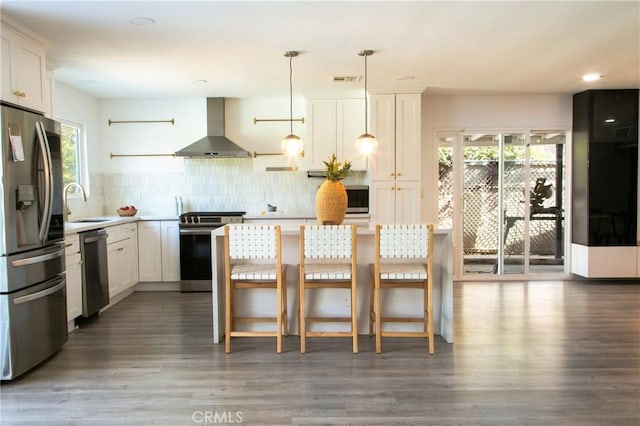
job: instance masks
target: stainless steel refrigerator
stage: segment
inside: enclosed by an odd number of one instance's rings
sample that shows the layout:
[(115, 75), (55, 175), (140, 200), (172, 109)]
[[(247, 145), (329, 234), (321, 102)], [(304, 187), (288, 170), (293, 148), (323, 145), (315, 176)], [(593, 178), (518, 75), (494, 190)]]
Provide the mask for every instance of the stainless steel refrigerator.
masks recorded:
[(0, 356), (2, 380), (11, 380), (36, 366), (56, 352), (67, 340), (66, 296), (64, 234), (62, 195), (62, 157), (60, 124), (43, 116), (2, 103), (0, 121), (2, 156), (0, 167), (0, 292)]

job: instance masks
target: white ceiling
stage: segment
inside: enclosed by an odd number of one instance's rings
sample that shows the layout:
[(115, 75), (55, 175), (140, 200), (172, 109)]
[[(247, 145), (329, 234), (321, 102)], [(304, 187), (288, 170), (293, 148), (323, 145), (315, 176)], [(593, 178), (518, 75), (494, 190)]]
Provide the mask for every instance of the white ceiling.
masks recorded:
[[(293, 62), (293, 95), (316, 96), (361, 96), (364, 82), (339, 83), (330, 81), (331, 75), (363, 76), (364, 60), (356, 52), (369, 48), (376, 52), (369, 59), (369, 91), (469, 93), (574, 93), (590, 88), (627, 88), (640, 86), (640, 1), (499, 2), (397, 2), (207, 1), (192, 2), (178, 1), (55, 1), (1, 0), (1, 16), (32, 30), (49, 42), (47, 56), (58, 80), (101, 98), (205, 97), (209, 96), (242, 97), (288, 96), (289, 60), (282, 55), (289, 49), (302, 52)], [(603, 79), (590, 85), (581, 81), (580, 75), (590, 72), (601, 73)], [(131, 18), (150, 17), (156, 24), (144, 26), (130, 24)]]

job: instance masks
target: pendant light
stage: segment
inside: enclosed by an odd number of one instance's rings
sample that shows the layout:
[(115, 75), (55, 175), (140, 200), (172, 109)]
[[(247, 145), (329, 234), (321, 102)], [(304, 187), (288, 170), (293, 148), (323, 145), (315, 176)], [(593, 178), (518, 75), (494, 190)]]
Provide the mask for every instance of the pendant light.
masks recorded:
[(298, 51), (286, 51), (284, 56), (289, 58), (289, 67), (290, 71), (289, 76), (290, 100), (290, 134), (283, 138), (281, 144), (283, 152), (290, 156), (299, 156), (303, 151), (303, 143), (300, 137), (299, 137), (293, 133), (293, 125), (292, 102), (292, 59), (298, 56)]
[(359, 152), (364, 155), (367, 156), (376, 152), (378, 143), (376, 137), (368, 133), (368, 108), (367, 85), (367, 57), (375, 53), (371, 50), (363, 50), (358, 52), (358, 55), (364, 57), (365, 67), (364, 76), (365, 82), (364, 86), (365, 108), (365, 132), (356, 138), (356, 146)]

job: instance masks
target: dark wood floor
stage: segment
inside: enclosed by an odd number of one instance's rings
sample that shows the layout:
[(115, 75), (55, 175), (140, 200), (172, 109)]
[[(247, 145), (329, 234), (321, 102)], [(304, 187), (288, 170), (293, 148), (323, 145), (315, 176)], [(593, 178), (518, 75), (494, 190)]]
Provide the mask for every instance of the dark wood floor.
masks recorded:
[(109, 425), (272, 424), (453, 425), (640, 425), (640, 282), (598, 282), (455, 283), (455, 345), (436, 339), (436, 355), (427, 355), (425, 342), (415, 339), (386, 339), (383, 343), (384, 354), (375, 355), (372, 338), (360, 336), (360, 353), (353, 356), (349, 339), (313, 339), (308, 342), (308, 354), (300, 355), (298, 336), (285, 338), (285, 353), (276, 356), (274, 338), (234, 339), (233, 354), (225, 355), (223, 345), (211, 345), (210, 295), (201, 293), (136, 293), (71, 335), (63, 350), (33, 371), (1, 387), (1, 424), (8, 425), (48, 424)]

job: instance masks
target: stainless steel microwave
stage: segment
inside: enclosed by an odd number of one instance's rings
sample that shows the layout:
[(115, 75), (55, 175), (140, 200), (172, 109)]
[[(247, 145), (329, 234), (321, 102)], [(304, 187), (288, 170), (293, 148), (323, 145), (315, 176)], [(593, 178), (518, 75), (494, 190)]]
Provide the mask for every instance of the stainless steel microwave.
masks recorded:
[(369, 186), (365, 185), (345, 185), (346, 193), (347, 191), (348, 203), (346, 213), (369, 213)]

